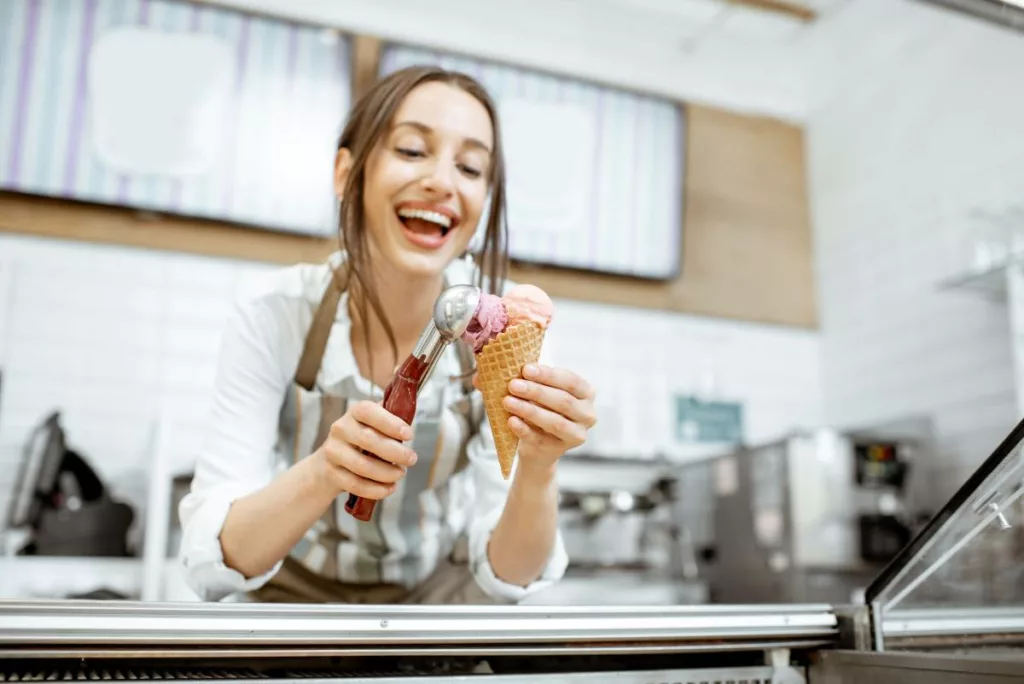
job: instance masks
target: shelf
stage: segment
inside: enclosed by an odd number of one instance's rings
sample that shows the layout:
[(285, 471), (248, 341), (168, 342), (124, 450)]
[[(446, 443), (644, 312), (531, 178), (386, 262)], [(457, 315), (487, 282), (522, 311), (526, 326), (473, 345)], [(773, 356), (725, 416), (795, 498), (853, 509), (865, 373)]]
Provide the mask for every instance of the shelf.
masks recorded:
[(940, 281), (939, 289), (943, 291), (955, 291), (971, 293), (993, 302), (1004, 303), (1008, 300), (1007, 270), (1012, 266), (1017, 265), (1021, 262), (1010, 262), (1006, 264), (979, 271), (973, 271), (957, 275)]

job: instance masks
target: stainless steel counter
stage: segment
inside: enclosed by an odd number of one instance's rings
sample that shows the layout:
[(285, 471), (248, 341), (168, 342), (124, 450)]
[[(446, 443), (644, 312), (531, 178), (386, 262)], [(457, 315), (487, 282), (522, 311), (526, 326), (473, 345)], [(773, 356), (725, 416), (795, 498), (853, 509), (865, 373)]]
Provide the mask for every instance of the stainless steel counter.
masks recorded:
[(21, 646), (121, 645), (228, 646), (376, 646), (443, 645), (451, 647), (484, 644), (591, 644), (685, 650), (715, 649), (734, 644), (782, 642), (793, 645), (818, 645), (832, 642), (837, 637), (837, 619), (828, 605), (580, 607), (506, 606), (305, 606), (257, 604), (164, 604), (125, 602), (57, 601), (0, 603), (0, 649)]
[(868, 642), (851, 639), (851, 624), (867, 625), (868, 608), (819, 605), (740, 605), (645, 607), (438, 606), (308, 606), (253, 604), (173, 604), (58, 601), (52, 602), (0, 602), (0, 682), (79, 680), (123, 681), (149, 679), (204, 681), (232, 679), (337, 681), (346, 683), (477, 681), (599, 684), (617, 682), (641, 684), (743, 681), (782, 684), (852, 684), (894, 681), (962, 682), (973, 673), (985, 676), (977, 681), (1024, 681), (1024, 651), (964, 653), (962, 636), (1024, 636), (1024, 613), (1020, 609), (905, 611), (886, 617), (888, 648), (918, 648), (913, 639), (932, 638), (926, 652), (874, 652)]
[(801, 654), (837, 643), (838, 621), (828, 605), (674, 607), (307, 606), (252, 604), (175, 604), (63, 602), (0, 603), (0, 681), (184, 679), (314, 679), (350, 682), (425, 681), (479, 681), (482, 676), (497, 682), (613, 682), (770, 681), (780, 684), (806, 682)]

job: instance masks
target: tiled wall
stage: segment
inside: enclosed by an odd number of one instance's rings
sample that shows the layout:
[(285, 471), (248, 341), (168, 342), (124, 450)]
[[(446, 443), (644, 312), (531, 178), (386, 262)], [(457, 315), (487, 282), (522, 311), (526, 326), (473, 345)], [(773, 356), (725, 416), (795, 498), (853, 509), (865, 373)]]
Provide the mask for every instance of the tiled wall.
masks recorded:
[(810, 63), (813, 102), (807, 127), (822, 329), (823, 380), (826, 420), (859, 423), (924, 412), (935, 419), (943, 448), (935, 467), (941, 471), (939, 496), (945, 498), (983, 460), (1017, 420), (1007, 307), (963, 293), (939, 291), (939, 281), (968, 267), (970, 240), (985, 227), (970, 217), (976, 208), (998, 212), (1019, 201), (1024, 181), (1020, 171), (1024, 155), (1024, 89), (1007, 86), (1019, 80), (1018, 67), (1024, 60), (1022, 35), (909, 0), (861, 0), (847, 4), (823, 25)]
[(5, 322), (0, 324), (5, 339), (0, 347), (3, 382), (0, 401), (0, 512), (6, 515), (6, 500), (15, 474), (10, 465), (18, 456), (26, 435), (51, 409), (60, 408), (71, 443), (99, 469), (117, 494), (142, 502), (148, 484), (145, 473), (156, 415), (162, 410), (170, 411), (183, 429), (202, 422), (209, 391), (221, 323), (238, 279), (266, 267), (245, 263), (13, 237), (0, 237), (0, 268), (8, 271)]
[[(186, 458), (204, 419), (224, 313), (239, 280), (272, 267), (268, 265), (13, 236), (0, 236), (0, 315), (0, 363), (4, 372), (0, 403), (0, 510), (5, 512), (15, 463), (27, 432), (54, 406), (63, 409), (70, 442), (95, 464), (117, 494), (141, 505), (145, 499), (154, 420), (162, 410), (174, 418), (176, 440)], [(557, 301), (559, 356), (599, 386), (600, 423), (590, 446), (606, 454), (649, 456), (669, 448), (672, 391), (703, 391), (746, 402), (746, 435), (757, 442), (798, 426), (818, 423), (818, 343), (812, 332)]]

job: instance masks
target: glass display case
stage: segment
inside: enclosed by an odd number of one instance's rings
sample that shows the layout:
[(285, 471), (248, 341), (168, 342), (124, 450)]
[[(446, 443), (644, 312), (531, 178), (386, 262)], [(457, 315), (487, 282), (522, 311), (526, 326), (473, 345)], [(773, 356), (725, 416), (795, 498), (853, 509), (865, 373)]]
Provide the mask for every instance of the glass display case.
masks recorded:
[(432, 606), (203, 604), (79, 601), (0, 602), (0, 682), (77, 679), (311, 679), (374, 683), (405, 681), (586, 682), (771, 682), (775, 684), (882, 684), (1024, 682), (1024, 421), (1015, 428), (932, 519), (875, 578), (860, 605), (811, 604), (671, 606)]
[(913, 648), (985, 649), (1012, 647), (1024, 644), (1024, 424), (1017, 426), (910, 543), (906, 545), (870, 586), (865, 596), (871, 610), (874, 648), (879, 651)]

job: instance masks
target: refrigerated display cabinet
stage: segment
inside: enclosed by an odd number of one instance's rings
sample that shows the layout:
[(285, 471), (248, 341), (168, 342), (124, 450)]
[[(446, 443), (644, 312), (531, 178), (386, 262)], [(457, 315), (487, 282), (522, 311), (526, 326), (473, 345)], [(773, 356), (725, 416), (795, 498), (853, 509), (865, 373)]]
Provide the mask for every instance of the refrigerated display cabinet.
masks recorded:
[(619, 682), (649, 684), (667, 682), (876, 684), (1024, 682), (1024, 422), (1020, 423), (869, 587), (864, 605), (799, 604), (613, 607), (601, 606), (315, 606), (243, 604), (184, 604), (92, 601), (0, 602), (0, 681), (115, 680), (313, 679), (381, 684), (387, 682)]

